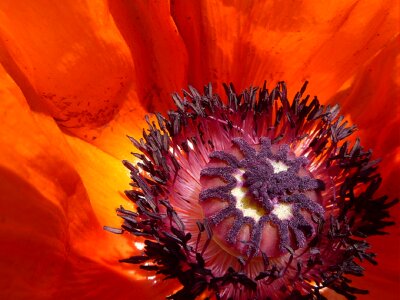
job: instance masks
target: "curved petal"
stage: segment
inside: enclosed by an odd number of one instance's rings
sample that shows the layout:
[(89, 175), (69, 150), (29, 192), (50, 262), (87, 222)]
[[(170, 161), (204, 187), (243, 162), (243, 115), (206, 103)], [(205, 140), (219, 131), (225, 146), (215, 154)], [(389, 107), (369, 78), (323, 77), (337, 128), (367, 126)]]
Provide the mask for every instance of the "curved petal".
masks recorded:
[[(2, 277), (0, 284), (0, 298), (5, 299), (78, 299), (126, 299), (130, 295), (134, 295), (141, 299), (161, 299), (152, 287), (152, 282), (147, 280), (139, 280), (132, 274), (127, 273), (124, 275), (113, 270), (105, 264), (98, 261), (93, 261), (88, 252), (83, 256), (77, 251), (69, 231), (69, 219), (61, 209), (46, 199), (36, 188), (9, 170), (0, 167), (0, 194), (5, 196), (0, 203), (1, 219), (0, 236), (2, 243), (0, 254), (4, 259), (0, 260), (0, 273)], [(90, 255), (94, 257), (99, 255), (94, 251)], [(95, 247), (103, 246), (99, 240)]]
[(94, 133), (90, 130), (108, 123), (115, 115), (132, 80), (133, 65), (128, 48), (115, 25), (104, 1), (66, 1), (56, 2), (42, 0), (34, 2), (22, 1), (0, 1), (0, 34), (2, 63), (23, 91), (32, 109), (49, 114), (54, 117), (62, 128), (90, 141)]
[(179, 90), (187, 85), (187, 53), (183, 43), (175, 25), (170, 15), (169, 1), (132, 1), (110, 0), (108, 3), (112, 15), (118, 27), (125, 39), (130, 49), (135, 65), (137, 91), (140, 103), (150, 112), (157, 110), (165, 110), (171, 107), (170, 94), (174, 91)]
[(3, 196), (0, 202), (2, 218), (0, 232), (2, 243), (0, 250), (1, 257), (8, 258), (0, 260), (1, 284), (0, 298), (9, 299), (14, 298), (27, 299), (30, 295), (34, 299), (48, 299), (53, 292), (54, 286), (58, 285), (63, 281), (60, 277), (67, 265), (66, 256), (69, 240), (66, 217), (57, 206), (47, 200), (34, 188), (7, 169), (0, 168), (0, 191)]
[(373, 248), (373, 252), (377, 253), (378, 266), (373, 266), (369, 264), (364, 264), (366, 276), (362, 278), (353, 278), (354, 284), (355, 286), (369, 290), (369, 294), (364, 299), (387, 299), (393, 300), (398, 299), (398, 289), (400, 285), (400, 281), (399, 270), (400, 266), (398, 254), (399, 248), (399, 241), (400, 237), (399, 230), (393, 227), (389, 230), (386, 230), (390, 233), (388, 236), (378, 237), (374, 237), (370, 239)]
[(338, 1), (327, 3), (311, 1), (307, 2), (257, 1), (220, 1), (211, 0), (202, 2), (174, 1), (172, 7), (173, 17), (189, 51), (189, 82), (199, 87), (210, 80), (217, 83), (220, 89), (220, 82), (233, 82), (239, 90), (252, 84), (259, 86), (265, 79), (274, 82), (284, 80), (291, 84), (299, 86), (305, 80), (310, 80), (313, 86), (312, 91), (325, 101), (361, 66), (371, 57), (375, 55), (397, 32), (397, 1)]
[[(375, 158), (382, 158), (379, 170), (383, 177), (383, 183), (379, 193), (388, 195), (393, 198), (400, 196), (398, 181), (400, 174), (400, 111), (396, 102), (400, 93), (399, 68), (399, 51), (400, 35), (393, 39), (374, 57), (364, 66), (359, 69), (354, 75), (330, 101), (340, 103), (344, 112), (348, 113), (360, 130), (358, 134), (361, 138), (363, 144), (367, 149), (372, 148)], [(371, 292), (365, 299), (396, 299), (400, 280), (399, 272), (400, 266), (400, 258), (398, 254), (400, 250), (400, 229), (398, 225), (400, 220), (400, 208), (398, 204), (391, 209), (392, 219), (397, 225), (389, 227), (385, 230), (390, 234), (386, 236), (371, 237), (369, 241), (372, 245), (372, 251), (378, 254), (378, 268), (365, 263), (367, 277), (362, 278), (353, 278), (357, 285)]]
[(122, 105), (120, 110), (116, 116), (105, 126), (99, 130), (95, 139), (91, 139), (89, 142), (111, 156), (121, 161), (124, 159), (128, 159), (130, 152), (134, 150), (130, 141), (127, 137), (127, 135), (135, 137), (141, 137), (144, 126), (146, 128), (144, 116), (148, 113), (142, 106), (136, 92), (131, 88), (126, 96), (126, 99)]
[(380, 165), (380, 171), (384, 178), (382, 189), (385, 193), (393, 196), (400, 195), (400, 190), (397, 183), (397, 179), (400, 174), (400, 156), (398, 155), (400, 147), (400, 110), (396, 102), (400, 92), (399, 69), (399, 54), (400, 35), (398, 35), (367, 64), (358, 70), (341, 91), (329, 101), (333, 103), (340, 103), (344, 112), (348, 114), (359, 129), (358, 135), (361, 137), (363, 145), (368, 149), (373, 149), (374, 156), (382, 158), (382, 162)]
[(170, 15), (169, 7), (167, 2), (160, 3), (156, 1), (139, 2), (131, 1), (109, 1), (108, 5), (115, 22), (126, 41), (135, 63), (135, 84), (130, 87), (118, 112), (109, 123), (87, 139), (92, 144), (120, 160), (127, 159), (127, 155), (133, 150), (132, 145), (126, 135), (140, 136), (145, 125), (144, 114), (156, 111), (164, 111), (173, 105), (171, 93), (187, 86), (187, 55), (185, 47)]
[(129, 189), (129, 172), (122, 164), (122, 162), (107, 154), (90, 144), (75, 137), (66, 137), (74, 155), (75, 167), (82, 179), (86, 190), (91, 201), (91, 206), (100, 224), (115, 227), (119, 227), (121, 223), (121, 219), (116, 215), (115, 210), (121, 205), (128, 208), (133, 208), (131, 202), (125, 199), (124, 190)]
[[(135, 251), (123, 236), (105, 232), (94, 213), (91, 205), (94, 200), (104, 200), (104, 196), (96, 199), (93, 186), (87, 183), (92, 173), (87, 173), (83, 183), (75, 168), (80, 162), (72, 152), (55, 122), (49, 117), (41, 114), (31, 113), (20, 90), (5, 72), (1, 69), (0, 80), (2, 87), (0, 94), (2, 102), (0, 136), (0, 154), (2, 158), (0, 163), (1, 227), (0, 232), (2, 243), (0, 254), (8, 259), (1, 261), (0, 271), (3, 276), (0, 298), (26, 298), (30, 295), (37, 299), (71, 298), (85, 299), (98, 297), (108, 293), (124, 299), (127, 293), (131, 294), (140, 287), (143, 297), (155, 297), (153, 283), (145, 278), (136, 269), (118, 263), (118, 259), (131, 255)], [(103, 215), (99, 212), (100, 220), (104, 222)], [(95, 204), (96, 214), (100, 209)], [(89, 200), (87, 190), (93, 198)]]

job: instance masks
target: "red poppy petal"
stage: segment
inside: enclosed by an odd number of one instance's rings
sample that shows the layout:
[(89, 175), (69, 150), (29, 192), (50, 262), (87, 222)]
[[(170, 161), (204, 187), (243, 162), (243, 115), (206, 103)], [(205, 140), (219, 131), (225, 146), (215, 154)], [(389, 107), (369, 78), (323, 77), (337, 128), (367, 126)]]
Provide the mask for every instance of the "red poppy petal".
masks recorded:
[(320, 2), (299, 3), (272, 1), (217, 1), (211, 0), (202, 2), (174, 1), (172, 8), (173, 17), (189, 51), (189, 81), (195, 83), (198, 87), (210, 80), (219, 84), (222, 81), (233, 81), (239, 90), (251, 84), (259, 85), (266, 79), (273, 82), (284, 79), (290, 84), (299, 85), (306, 79), (312, 81), (312, 92), (319, 95), (324, 102), (366, 61), (378, 52), (397, 31), (397, 1), (363, 2), (336, 1), (333, 5)]
[[(369, 62), (365, 66), (361, 67), (355, 75), (331, 101), (340, 103), (344, 112), (348, 113), (360, 129), (358, 133), (366, 149), (372, 148), (375, 157), (383, 158), (379, 170), (383, 177), (383, 183), (380, 190), (380, 194), (386, 194), (393, 198), (400, 195), (398, 180), (400, 173), (400, 158), (398, 154), (400, 149), (400, 114), (398, 106), (395, 102), (400, 92), (400, 83), (397, 79), (398, 74), (398, 47), (400, 40), (400, 35), (393, 39)], [(367, 289), (371, 292), (365, 299), (397, 299), (396, 293), (400, 286), (400, 258), (398, 254), (400, 250), (400, 227), (396, 225), (385, 229), (390, 235), (370, 238), (373, 252), (378, 254), (378, 268), (364, 263), (366, 269), (366, 277), (353, 279), (358, 286)], [(400, 208), (398, 204), (391, 209), (392, 220), (398, 224), (400, 220)]]
[(4, 47), (2, 47), (5, 67), (27, 96), (31, 108), (37, 111), (46, 112), (55, 118), (60, 126), (84, 138), (90, 139), (88, 130), (104, 125), (114, 117), (124, 97), (127, 87), (131, 82), (133, 69), (133, 65), (128, 48), (115, 25), (104, 1), (63, 1), (55, 3), (43, 0), (34, 2), (24, 1), (1, 1), (0, 10), (8, 13), (0, 15), (0, 36)]
[[(341, 91), (330, 101), (340, 103), (344, 112), (349, 115), (356, 124), (360, 130), (359, 135), (362, 137), (364, 146), (374, 149), (374, 153), (386, 160), (386, 156), (391, 153), (394, 149), (400, 145), (400, 136), (398, 128), (400, 128), (400, 110), (395, 101), (400, 93), (400, 86), (396, 79), (398, 75), (397, 54), (399, 49), (400, 35), (393, 39), (369, 62), (358, 70), (346, 87), (341, 89)], [(387, 159), (391, 160), (392, 156)]]
[(91, 204), (94, 211), (100, 224), (118, 227), (121, 225), (121, 219), (116, 215), (115, 210), (121, 205), (125, 207), (131, 207), (132, 203), (127, 201), (124, 196), (124, 191), (129, 189), (129, 173), (126, 168), (122, 165), (122, 162), (107, 154), (92, 145), (77, 138), (71, 137), (67, 137), (68, 142), (71, 147), (74, 154), (75, 167), (82, 178), (85, 188), (91, 200)]
[(4, 299), (22, 299), (26, 298), (39, 299), (49, 298), (54, 288), (62, 282), (60, 276), (67, 264), (66, 257), (68, 242), (67, 221), (61, 210), (45, 198), (36, 189), (8, 170), (1, 168), (0, 175), (0, 193), (4, 197), (0, 203), (2, 215), (0, 234), (2, 242), (0, 249), (0, 256), (7, 259), (0, 260), (1, 283), (0, 296)]
[[(1, 114), (2, 124), (0, 131), (0, 154), (2, 158), (0, 165), (0, 193), (4, 199), (0, 202), (2, 215), (0, 232), (4, 247), (0, 250), (2, 257), (7, 257), (0, 267), (5, 287), (1, 291), (2, 298), (25, 298), (29, 295), (38, 299), (59, 297), (69, 300), (71, 294), (88, 289), (87, 294), (100, 296), (104, 293), (103, 289), (109, 289), (122, 297), (123, 292), (133, 293), (132, 289), (147, 287), (141, 293), (153, 292), (151, 281), (141, 280), (137, 282), (139, 273), (136, 268), (118, 263), (118, 259), (134, 254), (135, 250), (128, 244), (124, 236), (111, 234), (102, 229), (104, 224), (100, 224), (93, 212), (86, 189), (90, 190), (89, 196), (93, 196), (91, 184), (85, 187), (71, 162), (78, 163), (57, 126), (51, 118), (30, 112), (21, 92), (8, 75), (2, 69), (0, 74), (2, 106)], [(104, 200), (103, 194), (99, 192), (100, 198)], [(84, 294), (78, 298), (86, 298)], [(108, 162), (102, 162), (108, 167)], [(85, 184), (89, 177), (85, 177)]]
[(108, 125), (100, 129), (87, 140), (92, 144), (120, 160), (127, 159), (127, 155), (132, 151), (133, 147), (126, 135), (137, 137), (141, 136), (143, 127), (147, 127), (144, 121), (144, 115), (152, 112), (165, 110), (173, 105), (171, 97), (171, 92), (178, 91), (187, 86), (187, 57), (185, 46), (182, 41), (171, 17), (167, 3), (161, 3), (154, 1), (143, 2), (109, 1), (110, 11), (119, 29), (126, 40), (135, 63), (135, 86), (131, 86), (118, 113)]
[[(400, 174), (400, 158), (398, 154), (400, 149), (400, 112), (395, 102), (400, 92), (400, 85), (398, 79), (398, 47), (400, 40), (399, 36), (394, 39), (364, 67), (360, 69), (351, 82), (350, 86), (342, 92), (334, 99), (342, 104), (343, 110), (349, 113), (360, 129), (359, 133), (365, 146), (374, 150), (374, 156), (384, 159), (380, 165), (380, 171), (383, 176), (383, 183), (381, 189), (381, 194), (386, 194), (392, 197), (398, 197), (400, 193), (398, 182)], [(389, 235), (381, 237), (375, 237), (370, 239), (373, 249), (378, 255), (378, 267), (366, 265), (367, 277), (360, 279), (354, 279), (359, 286), (370, 290), (370, 295), (365, 299), (397, 299), (396, 291), (400, 288), (400, 258), (398, 254), (400, 250), (400, 227), (396, 225), (386, 229)], [(397, 205), (391, 209), (392, 218), (397, 224), (400, 220), (400, 207)]]
[(148, 111), (152, 112), (156, 109), (161, 110), (171, 107), (172, 103), (169, 101), (171, 92), (179, 90), (187, 85), (187, 55), (185, 46), (170, 15), (170, 11), (169, 2), (157, 1), (109, 1), (110, 11), (119, 29), (127, 42), (134, 60), (135, 65), (137, 92), (141, 103)]
[[(126, 96), (126, 99), (122, 105), (120, 110), (116, 117), (100, 130), (99, 129), (97, 134), (92, 137), (89, 142), (106, 153), (121, 161), (127, 158), (134, 149), (131, 142), (127, 137), (127, 135), (137, 138), (141, 137), (143, 128), (147, 126), (145, 122), (144, 116), (149, 113), (141, 106), (136, 92), (132, 88)], [(116, 165), (120, 166), (119, 161)]]
[(400, 279), (399, 270), (400, 266), (398, 254), (399, 252), (399, 244), (400, 234), (397, 228), (392, 227), (388, 236), (370, 238), (370, 241), (373, 247), (373, 251), (378, 254), (377, 261), (378, 259), (378, 266), (374, 266), (366, 264), (364, 266), (366, 269), (366, 276), (362, 278), (353, 278), (355, 285), (361, 288), (368, 289), (370, 294), (364, 298), (367, 299), (383, 299), (394, 300), (398, 299), (398, 291), (400, 287)]
[(2, 125), (0, 129), (0, 153), (2, 158), (0, 166), (11, 171), (39, 189), (41, 193), (47, 200), (66, 212), (70, 225), (78, 226), (99, 226), (93, 213), (82, 185), (81, 179), (72, 165), (73, 157), (63, 135), (53, 119), (44, 115), (31, 112), (22, 93), (6, 72), (0, 68), (0, 74), (2, 105), (1, 113)]
[[(383, 159), (380, 165), (380, 172), (383, 177), (383, 181), (381, 189), (381, 193), (395, 197), (400, 194), (400, 189), (398, 183), (398, 179), (400, 175), (400, 156), (398, 155), (400, 148), (400, 111), (395, 102), (400, 92), (400, 81), (397, 79), (399, 75), (398, 56), (398, 46), (400, 42), (400, 36), (397, 36), (377, 55), (367, 64), (356, 73), (348, 85), (347, 85), (330, 101), (340, 103), (343, 111), (347, 113), (357, 125), (359, 129), (358, 135), (361, 137), (362, 142), (366, 149), (373, 149), (374, 157)], [(396, 218), (399, 218), (400, 212), (397, 208), (392, 210)], [(400, 247), (399, 243), (394, 244)]]
[[(93, 261), (87, 252), (83, 257), (74, 245), (74, 241), (69, 233), (69, 220), (64, 211), (46, 199), (37, 188), (28, 183), (8, 170), (0, 167), (0, 194), (5, 196), (0, 203), (0, 210), (2, 214), (0, 233), (2, 244), (0, 248), (0, 256), (6, 259), (0, 260), (0, 273), (2, 277), (0, 285), (0, 298), (5, 299), (109, 299), (127, 299), (131, 294), (141, 299), (162, 299), (152, 286), (152, 282), (147, 280), (139, 280), (133, 273), (130, 279), (127, 271), (125, 276), (113, 270), (103, 262)], [(92, 257), (99, 256), (98, 251), (92, 251)], [(93, 248), (103, 246), (100, 240)]]

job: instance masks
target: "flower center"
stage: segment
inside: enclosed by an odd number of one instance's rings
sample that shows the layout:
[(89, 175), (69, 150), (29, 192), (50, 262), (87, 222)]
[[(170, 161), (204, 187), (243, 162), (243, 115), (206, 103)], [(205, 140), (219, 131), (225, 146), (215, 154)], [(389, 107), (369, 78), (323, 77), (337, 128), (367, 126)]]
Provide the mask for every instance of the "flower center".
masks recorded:
[(214, 229), (214, 238), (219, 245), (231, 254), (251, 256), (265, 254), (270, 257), (277, 257), (292, 249), (297, 249), (305, 246), (307, 241), (314, 235), (317, 224), (313, 221), (313, 217), (322, 218), (325, 211), (320, 204), (321, 198), (319, 191), (324, 188), (323, 183), (315, 178), (305, 168), (307, 161), (304, 157), (296, 157), (287, 144), (277, 145), (272, 145), (268, 138), (261, 138), (261, 145), (251, 145), (242, 138), (232, 139), (232, 147), (224, 151), (215, 151), (210, 154), (210, 161), (201, 172), (202, 190), (199, 197), (205, 216)]
[(132, 189), (125, 193), (135, 206), (133, 211), (121, 207), (116, 210), (124, 222), (120, 229), (108, 227), (104, 229), (117, 234), (128, 232), (135, 236), (135, 242), (142, 240), (141, 253), (119, 261), (139, 265), (141, 269), (151, 272), (156, 278), (177, 279), (182, 286), (169, 299), (217, 298), (222, 299), (321, 299), (321, 289), (330, 288), (349, 299), (365, 291), (352, 287), (346, 274), (362, 276), (364, 271), (357, 261), (367, 260), (375, 265), (374, 254), (365, 238), (374, 234), (381, 234), (384, 227), (393, 224), (386, 219), (389, 215), (387, 209), (398, 202), (384, 196), (376, 198), (375, 193), (382, 181), (377, 171), (377, 161), (371, 161), (371, 151), (364, 151), (358, 138), (354, 143), (346, 139), (356, 130), (354, 125), (349, 126), (340, 114), (338, 106), (324, 106), (315, 98), (310, 101), (309, 95), (303, 96), (307, 83), (295, 95), (293, 101), (289, 101), (285, 83), (280, 81), (274, 89), (268, 90), (265, 85), (260, 89), (251, 87), (238, 95), (232, 85), (224, 85), (227, 98), (225, 102), (206, 85), (203, 95), (192, 87), (183, 91), (183, 98), (177, 94), (173, 96), (177, 109), (166, 116), (156, 113), (157, 122), (146, 118), (149, 127), (140, 140), (129, 138), (140, 153), (132, 153), (138, 161), (136, 166), (124, 160), (124, 165), (130, 170)]

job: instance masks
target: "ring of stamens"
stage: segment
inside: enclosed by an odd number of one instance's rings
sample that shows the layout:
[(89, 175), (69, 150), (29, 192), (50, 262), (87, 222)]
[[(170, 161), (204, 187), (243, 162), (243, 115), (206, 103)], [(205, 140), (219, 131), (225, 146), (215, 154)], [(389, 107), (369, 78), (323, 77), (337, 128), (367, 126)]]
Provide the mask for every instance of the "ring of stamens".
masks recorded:
[[(210, 164), (200, 172), (203, 180), (218, 178), (224, 183), (216, 186), (205, 186), (199, 195), (199, 199), (209, 223), (215, 227), (229, 220), (230, 228), (215, 236), (222, 241), (241, 255), (253, 256), (259, 254), (260, 250), (270, 256), (277, 256), (292, 248), (301, 248), (305, 246), (307, 241), (315, 232), (312, 216), (322, 218), (324, 210), (319, 203), (320, 198), (319, 191), (325, 187), (322, 182), (313, 178), (305, 169), (307, 162), (306, 157), (296, 157), (290, 150), (288, 145), (273, 146), (269, 138), (261, 138), (259, 146), (253, 147), (242, 138), (232, 139), (233, 147), (238, 148), (242, 156), (235, 155), (233, 151), (214, 151), (209, 156), (212, 161), (222, 161), (223, 166)], [(237, 246), (242, 232), (247, 226), (249, 234), (245, 247)], [(218, 201), (223, 204), (216, 212), (208, 213), (208, 206), (213, 201)], [(275, 229), (278, 235), (278, 240), (268, 236), (266, 228), (271, 226)], [(265, 250), (262, 246), (270, 243), (277, 243), (278, 252)], [(269, 243), (266, 239), (272, 239)]]

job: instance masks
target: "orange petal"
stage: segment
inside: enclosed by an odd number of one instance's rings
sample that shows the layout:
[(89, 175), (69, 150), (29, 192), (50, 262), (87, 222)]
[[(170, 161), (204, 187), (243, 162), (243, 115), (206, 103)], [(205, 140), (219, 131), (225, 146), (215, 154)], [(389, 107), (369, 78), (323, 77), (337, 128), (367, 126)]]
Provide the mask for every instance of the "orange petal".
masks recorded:
[(400, 170), (400, 156), (398, 155), (400, 147), (400, 111), (398, 106), (395, 101), (400, 93), (400, 83), (396, 78), (399, 73), (399, 57), (398, 52), (400, 40), (400, 35), (398, 35), (378, 54), (367, 64), (358, 71), (351, 80), (331, 101), (336, 102), (341, 104), (343, 112), (349, 115), (354, 123), (356, 123), (359, 130), (357, 134), (361, 137), (362, 143), (366, 149), (372, 149), (375, 158), (383, 158), (380, 167), (380, 171), (383, 177), (383, 182), (381, 192), (395, 197), (400, 194), (400, 189), (397, 183)]
[[(139, 139), (142, 135), (143, 128), (147, 128), (144, 117), (148, 113), (140, 104), (136, 91), (131, 89), (126, 96), (126, 99), (122, 105), (120, 110), (113, 120), (108, 123), (109, 124), (96, 132), (98, 133), (89, 140), (90, 144), (91, 144), (122, 162), (123, 159), (130, 159), (131, 157), (130, 153), (135, 150), (127, 136), (128, 135)], [(121, 166), (118, 162), (117, 166)]]
[[(400, 40), (400, 36), (398, 35), (386, 44), (381, 51), (357, 71), (351, 79), (348, 87), (344, 89), (329, 102), (337, 102), (341, 103), (343, 111), (349, 114), (360, 130), (357, 134), (361, 137), (362, 142), (366, 149), (373, 149), (375, 158), (383, 158), (379, 170), (383, 177), (383, 183), (379, 193), (387, 195), (392, 198), (399, 197), (400, 191), (398, 180), (400, 173), (400, 158), (398, 154), (400, 149), (400, 112), (398, 107), (394, 102), (400, 92), (400, 87), (398, 79), (399, 73), (399, 57), (398, 52)], [(400, 218), (400, 208), (399, 204), (391, 209), (392, 220), (398, 224), (385, 229), (389, 234), (385, 236), (374, 237), (369, 240), (372, 245), (372, 251), (378, 254), (378, 268), (365, 263), (366, 271), (366, 277), (353, 279), (357, 285), (370, 291), (370, 295), (365, 299), (375, 299), (379, 298), (390, 299), (396, 299), (396, 292), (400, 286), (400, 278), (399, 274), (400, 264), (400, 257), (396, 254), (400, 253), (400, 229), (398, 225)]]
[(174, 105), (170, 95), (173, 91), (178, 91), (187, 86), (187, 56), (185, 48), (172, 20), (167, 3), (160, 4), (154, 1), (143, 2), (109, 1), (110, 11), (119, 29), (126, 40), (135, 63), (135, 84), (130, 87), (118, 112), (106, 126), (98, 129), (85, 139), (109, 154), (121, 160), (126, 159), (133, 148), (126, 135), (141, 137), (143, 127), (147, 127), (144, 121), (144, 115), (156, 111), (164, 111)]
[(109, 1), (110, 10), (119, 29), (127, 42), (133, 57), (135, 65), (136, 78), (135, 78), (139, 100), (146, 109), (150, 112), (156, 110), (164, 110), (171, 107), (170, 94), (174, 91), (179, 90), (187, 85), (187, 55), (185, 46), (170, 15), (169, 1)]
[(67, 264), (67, 252), (69, 241), (66, 218), (61, 209), (49, 201), (32, 186), (8, 170), (0, 167), (0, 192), (3, 197), (0, 202), (2, 217), (0, 232), (2, 243), (0, 254), (4, 259), (0, 260), (0, 272), (2, 277), (0, 289), (0, 297), (4, 299), (26, 299), (31, 297), (35, 299), (46, 299), (54, 292), (54, 288), (62, 283), (62, 273)]
[(1, 54), (4, 66), (21, 88), (31, 106), (35, 111), (46, 112), (55, 118), (60, 126), (84, 138), (89, 139), (90, 129), (104, 125), (114, 117), (120, 106), (128, 86), (132, 80), (133, 65), (128, 48), (115, 25), (104, 1), (64, 1), (55, 3), (45, 0), (32, 2), (26, 1), (1, 1), (0, 10), (8, 13), (0, 15), (0, 39), (3, 50)]
[[(119, 227), (121, 223), (121, 219), (116, 214), (115, 210), (121, 205), (127, 208), (133, 208), (132, 203), (125, 198), (124, 191), (130, 189), (129, 182), (130, 182), (129, 171), (123, 166), (121, 161), (105, 153), (94, 146), (86, 142), (74, 137), (66, 137), (74, 155), (75, 167), (80, 175), (90, 198), (92, 207), (100, 223), (104, 225)], [(127, 157), (129, 152), (126, 152)]]
[(220, 1), (211, 0), (199, 2), (174, 1), (172, 7), (173, 17), (189, 51), (189, 82), (193, 82), (198, 88), (210, 80), (218, 84), (222, 81), (233, 81), (239, 90), (251, 84), (260, 85), (265, 78), (274, 84), (277, 80), (286, 80), (290, 85), (300, 86), (303, 80), (310, 80), (313, 94), (317, 94), (325, 101), (361, 66), (381, 49), (397, 32), (397, 1), (336, 1), (330, 4), (312, 1), (300, 3), (272, 1)]
[[(400, 128), (400, 110), (398, 106), (395, 102), (400, 92), (400, 85), (396, 80), (399, 70), (397, 63), (400, 40), (400, 34), (393, 39), (369, 62), (355, 73), (351, 80), (331, 101), (340, 103), (344, 112), (349, 114), (360, 130), (359, 134), (362, 137), (364, 145), (369, 148), (373, 148), (375, 153), (385, 159), (387, 154), (391, 153), (394, 149), (400, 145), (400, 137), (398, 128)], [(387, 160), (391, 160), (390, 156)]]
[[(99, 254), (94, 251), (83, 256), (78, 253), (69, 234), (69, 221), (64, 212), (58, 207), (44, 198), (38, 189), (4, 168), (0, 168), (0, 194), (5, 196), (0, 203), (0, 210), (2, 214), (0, 233), (2, 244), (0, 248), (0, 254), (4, 259), (0, 260), (0, 271), (2, 278), (0, 285), (0, 299), (111, 299), (109, 298), (124, 299), (134, 295), (141, 299), (162, 299), (158, 289), (154, 289), (151, 281), (145, 280), (136, 280), (135, 276), (124, 276), (114, 271), (105, 265), (91, 259)], [(93, 246), (102, 247), (102, 243), (98, 243)], [(161, 287), (161, 291), (165, 293), (165, 288)]]
[(125, 159), (133, 149), (132, 145), (125, 135), (140, 137), (143, 129), (147, 127), (144, 121), (144, 115), (156, 111), (164, 111), (174, 105), (170, 95), (175, 91), (179, 91), (187, 86), (187, 57), (185, 46), (182, 41), (171, 17), (167, 3), (161, 3), (154, 1), (140, 2), (130, 1), (109, 1), (110, 11), (119, 29), (126, 40), (135, 62), (135, 85), (130, 88), (118, 113), (108, 125), (100, 129), (88, 139), (92, 144), (120, 160)]
[(96, 196), (91, 185), (85, 186), (75, 168), (78, 162), (55, 122), (47, 116), (30, 112), (21, 92), (4, 70), (0, 69), (2, 108), (0, 112), (2, 123), (0, 130), (0, 154), (2, 158), (0, 165), (0, 193), (3, 197), (0, 210), (2, 214), (1, 239), (6, 246), (0, 250), (2, 257), (7, 257), (0, 267), (5, 286), (0, 293), (0, 298), (25, 298), (29, 295), (38, 299), (59, 297), (69, 299), (79, 291), (82, 296), (77, 295), (72, 298), (86, 298), (86, 293), (101, 296), (107, 288), (116, 295), (126, 292), (132, 294), (132, 289), (145, 288), (141, 293), (153, 292), (151, 281), (138, 280), (138, 269), (118, 263), (118, 259), (131, 255), (135, 252), (123, 236), (116, 236), (102, 230), (102, 225), (93, 212), (91, 204), (96, 198), (89, 200), (86, 188), (90, 191), (89, 196)]
[[(400, 158), (399, 154), (400, 146), (400, 111), (395, 102), (400, 92), (400, 82), (395, 78), (399, 75), (398, 51), (400, 35), (392, 40), (374, 57), (364, 66), (357, 71), (354, 76), (331, 101), (340, 103), (344, 112), (348, 113), (360, 129), (357, 133), (361, 138), (362, 142), (366, 149), (373, 148), (374, 158), (382, 157), (379, 171), (383, 177), (383, 183), (379, 191), (381, 195), (386, 194), (392, 198), (399, 197), (400, 193), (398, 182), (400, 174)], [(371, 293), (364, 299), (397, 299), (397, 292), (400, 286), (400, 278), (399, 274), (400, 264), (400, 258), (398, 254), (400, 250), (400, 229), (398, 225), (400, 220), (400, 208), (398, 204), (391, 209), (392, 220), (398, 224), (385, 229), (389, 234), (385, 236), (373, 237), (369, 239), (373, 252), (377, 253), (378, 267), (367, 264), (362, 265), (366, 268), (366, 276), (362, 278), (354, 278), (355, 284), (361, 288), (368, 289)]]
[(39, 114), (31, 113), (21, 92), (4, 70), (0, 69), (0, 81), (2, 85), (1, 93), (2, 99), (2, 107), (0, 111), (2, 122), (0, 129), (0, 154), (2, 158), (0, 166), (23, 179), (38, 190), (43, 198), (62, 212), (68, 225), (68, 230), (75, 240), (70, 241), (80, 246), (79, 240), (83, 241), (94, 233), (100, 231), (100, 225), (94, 215), (80, 177), (71, 163), (73, 156), (62, 134), (52, 118)]

